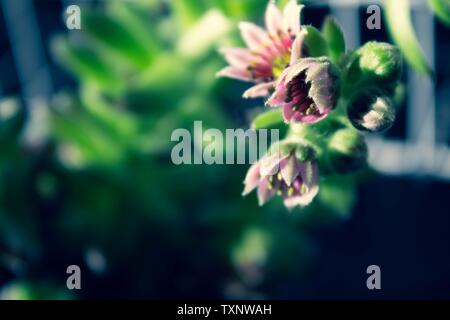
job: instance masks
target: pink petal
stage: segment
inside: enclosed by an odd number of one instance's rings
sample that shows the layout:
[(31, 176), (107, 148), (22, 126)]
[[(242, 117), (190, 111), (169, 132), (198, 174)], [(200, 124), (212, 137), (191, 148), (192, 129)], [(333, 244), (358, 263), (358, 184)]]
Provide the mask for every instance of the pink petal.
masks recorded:
[(305, 162), (301, 167), (300, 172), (303, 182), (308, 188), (312, 188), (317, 185), (318, 185), (319, 181), (319, 169), (317, 164), (318, 163), (309, 161), (310, 162)]
[(280, 11), (276, 5), (274, 0), (271, 0), (268, 5), (265, 14), (265, 20), (267, 29), (271, 35), (275, 35), (275, 36), (279, 34), (279, 31), (283, 30), (283, 17)]
[(304, 39), (307, 33), (306, 29), (302, 29), (297, 35), (293, 44), (292, 45), (292, 49), (290, 62), (290, 66), (294, 65), (302, 56), (302, 52)]
[(292, 186), (291, 185), (297, 177), (299, 175), (301, 168), (300, 162), (293, 156), (289, 156), (288, 158), (283, 161), (280, 165), (281, 169), (280, 168), (280, 172), (284, 180), (288, 186)]
[(277, 189), (272, 187), (271, 189), (269, 186), (269, 182), (268, 178), (264, 178), (260, 183), (258, 189), (258, 201), (260, 206), (262, 206), (270, 200), (276, 194), (277, 190)]
[(287, 156), (282, 157), (280, 154), (272, 154), (274, 155), (267, 156), (263, 158), (260, 160), (261, 164), (260, 171), (260, 175), (264, 177), (267, 176), (274, 175), (278, 172), (280, 168), (280, 164), (283, 160), (287, 158)]
[(261, 163), (257, 162), (250, 167), (248, 172), (244, 181), (245, 186), (242, 195), (245, 196), (247, 195), (255, 189), (258, 185), (260, 181), (260, 164)]
[(308, 190), (305, 194), (298, 194), (292, 197), (289, 197), (284, 200), (284, 203), (287, 208), (291, 209), (297, 206), (303, 207), (309, 205), (313, 200), (319, 191), (319, 170), (317, 164), (312, 162), (306, 162), (302, 167), (300, 173), (302, 177), (303, 183), (307, 186)]
[(294, 112), (291, 117), (288, 121), (292, 123), (304, 123), (313, 124), (318, 122), (325, 118), (328, 114), (329, 113), (317, 115), (305, 115), (299, 112)]
[(230, 65), (245, 68), (251, 64), (255, 59), (254, 55), (250, 52), (250, 50), (242, 48), (223, 48), (225, 49), (220, 49), (220, 53), (223, 54), (223, 55), (225, 59)]
[(288, 32), (291, 36), (295, 36), (300, 30), (301, 22), (300, 23), (301, 16), (301, 12), (304, 6), (305, 5), (299, 5), (297, 4), (297, 0), (291, 0), (286, 6), (284, 10), (284, 23), (286, 32)]
[(308, 192), (302, 195), (298, 195), (293, 197), (285, 198), (284, 203), (284, 204), (288, 209), (292, 209), (297, 206), (304, 207), (310, 204), (314, 199), (318, 193), (319, 192), (319, 188), (320, 187), (316, 186)]
[(278, 107), (282, 105), (285, 101), (287, 97), (287, 89), (285, 81), (285, 79), (288, 69), (286, 69), (280, 77), (275, 87), (275, 90), (271, 97), (270, 97), (266, 103), (267, 104), (273, 107)]
[(271, 40), (269, 36), (266, 31), (256, 25), (252, 23), (246, 22), (240, 22), (239, 26), (243, 40), (251, 51), (258, 51), (262, 48), (270, 44)]
[(270, 91), (274, 86), (274, 82), (269, 82), (265, 83), (262, 83), (254, 86), (244, 92), (243, 97), (246, 98), (252, 98), (265, 97), (269, 95)]
[(216, 76), (219, 77), (224, 77), (241, 80), (244, 81), (252, 81), (252, 77), (250, 73), (247, 70), (233, 66), (230, 66), (225, 68), (218, 72)]
[(286, 123), (290, 123), (294, 115), (294, 111), (292, 109), (292, 104), (284, 104), (282, 108), (283, 108), (283, 116)]

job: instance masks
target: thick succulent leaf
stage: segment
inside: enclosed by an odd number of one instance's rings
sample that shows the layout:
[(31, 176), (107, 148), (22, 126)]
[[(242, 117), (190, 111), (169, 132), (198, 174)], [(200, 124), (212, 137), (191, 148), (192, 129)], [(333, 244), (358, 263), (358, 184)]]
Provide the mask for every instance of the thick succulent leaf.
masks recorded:
[(120, 23), (118, 20), (106, 15), (89, 12), (83, 13), (83, 26), (85, 31), (99, 43), (103, 44), (128, 61), (139, 67), (145, 67), (151, 62), (151, 55), (148, 51), (146, 46), (134, 36), (134, 34), (127, 29), (124, 24)]
[(258, 115), (252, 122), (252, 126), (251, 124), (252, 129), (261, 129), (270, 128), (279, 124), (283, 122), (282, 108), (275, 108), (277, 109), (267, 111)]
[(92, 81), (101, 86), (111, 88), (109, 89), (118, 88), (120, 81), (119, 76), (102, 60), (96, 52), (86, 48), (80, 47), (76, 47), (70, 44), (68, 40), (63, 38), (55, 38), (52, 44), (52, 50), (60, 62), (75, 75), (85, 80)]
[(206, 9), (205, 5), (203, 1), (195, 0), (185, 0), (181, 1), (171, 1), (171, 8), (177, 20), (183, 28), (189, 27), (196, 23), (196, 22)]
[(139, 6), (139, 1), (124, 2), (114, 1), (108, 6), (108, 11), (112, 17), (118, 21), (123, 25), (127, 27), (127, 29), (136, 39), (140, 44), (146, 48), (149, 60), (153, 61), (154, 57), (162, 53), (163, 48), (162, 41), (159, 34), (153, 31), (157, 28), (157, 23), (149, 19), (147, 12), (142, 10)]
[(346, 50), (346, 46), (345, 41), (344, 34), (341, 28), (337, 23), (332, 17), (327, 17), (323, 25), (322, 30), (323, 35), (326, 40), (328, 44), (329, 52), (331, 60), (336, 63), (345, 52)]
[(308, 52), (311, 57), (319, 57), (328, 55), (328, 45), (325, 39), (322, 34), (319, 30), (312, 26), (305, 26), (307, 34), (305, 35), (304, 42), (307, 48)]

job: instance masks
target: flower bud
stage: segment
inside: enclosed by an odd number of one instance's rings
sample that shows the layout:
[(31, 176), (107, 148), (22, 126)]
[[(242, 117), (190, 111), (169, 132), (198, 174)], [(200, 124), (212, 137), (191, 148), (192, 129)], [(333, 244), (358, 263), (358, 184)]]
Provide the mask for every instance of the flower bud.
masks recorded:
[(356, 129), (372, 132), (380, 132), (389, 129), (394, 123), (396, 116), (396, 111), (391, 99), (388, 97), (383, 95), (376, 91), (373, 90), (361, 93), (354, 96), (349, 105), (347, 111), (349, 119)]
[(327, 116), (336, 105), (340, 91), (340, 71), (328, 58), (324, 57), (318, 58), (304, 58), (286, 69), (278, 80), (273, 94), (266, 103), (273, 107), (281, 107), (283, 110), (283, 115), (286, 123), (314, 123), (318, 122)]
[(363, 136), (360, 133), (353, 129), (340, 129), (332, 136), (328, 144), (327, 161), (331, 169), (340, 173), (346, 173), (357, 170), (366, 165), (368, 151), (366, 143)]
[(365, 78), (371, 79), (377, 82), (382, 82), (388, 84), (396, 82), (400, 79), (402, 71), (402, 61), (400, 51), (394, 46), (387, 43), (377, 42), (369, 42), (356, 51), (357, 59), (359, 64), (359, 68)]
[[(280, 142), (280, 153), (269, 153), (263, 157), (256, 163), (251, 166), (244, 181), (245, 188), (242, 195), (246, 195), (256, 189), (258, 194), (259, 204), (263, 205), (272, 198), (277, 195), (281, 196), (285, 206), (289, 209), (296, 207), (303, 207), (311, 203), (319, 191), (319, 167), (315, 158), (310, 155), (309, 147), (299, 148), (294, 143), (288, 142), (286, 143)], [(284, 147), (290, 148), (294, 146), (288, 154), (283, 154)]]

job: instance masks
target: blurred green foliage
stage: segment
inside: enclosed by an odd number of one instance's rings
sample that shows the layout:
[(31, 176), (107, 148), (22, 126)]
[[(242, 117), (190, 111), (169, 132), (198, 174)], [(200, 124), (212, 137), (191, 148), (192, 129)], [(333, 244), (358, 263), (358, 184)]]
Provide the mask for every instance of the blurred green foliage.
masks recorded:
[[(51, 44), (56, 59), (77, 81), (77, 89), (58, 93), (49, 104), (49, 135), (44, 145), (38, 147), (27, 145), (22, 137), (29, 115), (16, 101), (2, 102), (1, 109), (11, 103), (17, 105), (9, 117), (1, 116), (0, 139), (2, 148), (0, 159), (0, 278), (9, 279), (0, 289), (3, 298), (44, 298), (141, 297), (147, 298), (184, 297), (272, 297), (277, 283), (301, 277), (315, 251), (305, 232), (313, 226), (348, 216), (355, 201), (355, 178), (347, 177), (343, 188), (340, 180), (323, 181), (323, 190), (315, 206), (288, 214), (278, 201), (259, 209), (254, 198), (244, 199), (240, 196), (246, 166), (174, 166), (170, 160), (171, 132), (177, 128), (192, 128), (194, 120), (203, 120), (203, 126), (224, 129), (239, 126), (231, 111), (240, 108), (239, 85), (232, 81), (215, 79), (215, 73), (225, 64), (216, 52), (219, 46), (240, 44), (235, 21), (243, 19), (260, 21), (267, 2), (258, 0), (194, 0), (172, 1), (136, 1), (105, 1), (97, 6), (83, 8), (83, 28), (81, 32), (56, 37)], [(71, 263), (82, 266), (83, 291), (67, 292), (65, 270)], [(88, 253), (94, 247), (107, 263), (101, 268), (95, 268), (96, 263)]]

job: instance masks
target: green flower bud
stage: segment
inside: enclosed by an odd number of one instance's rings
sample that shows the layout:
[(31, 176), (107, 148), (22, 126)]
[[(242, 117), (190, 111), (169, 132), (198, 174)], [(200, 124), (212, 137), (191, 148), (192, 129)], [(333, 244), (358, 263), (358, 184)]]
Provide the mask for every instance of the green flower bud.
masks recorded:
[(365, 166), (367, 162), (368, 149), (363, 136), (357, 131), (353, 129), (340, 129), (334, 133), (328, 143), (327, 158), (329, 167), (333, 170), (340, 173), (346, 173), (357, 170)]
[(397, 82), (400, 79), (402, 71), (402, 60), (400, 51), (394, 46), (387, 43), (375, 42), (369, 42), (356, 51), (356, 56), (357, 54), (360, 70), (365, 78), (369, 78), (378, 82), (389, 83)]
[(389, 94), (393, 94), (396, 86), (402, 74), (402, 60), (401, 55), (398, 49), (390, 44), (377, 42), (368, 42), (356, 51), (344, 57), (341, 64), (345, 72), (343, 90), (343, 94), (347, 96), (366, 87), (375, 86)]
[(375, 90), (371, 90), (355, 95), (349, 104), (347, 109), (348, 117), (355, 128), (366, 131), (373, 132), (380, 132), (389, 129), (394, 123), (396, 116), (396, 111), (394, 106), (392, 100), (388, 97)]

